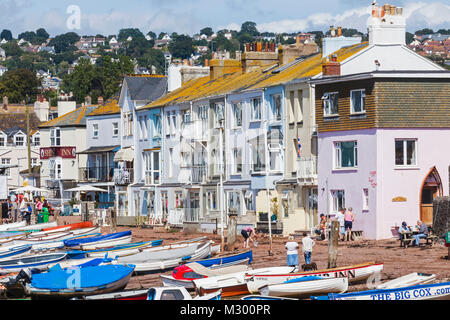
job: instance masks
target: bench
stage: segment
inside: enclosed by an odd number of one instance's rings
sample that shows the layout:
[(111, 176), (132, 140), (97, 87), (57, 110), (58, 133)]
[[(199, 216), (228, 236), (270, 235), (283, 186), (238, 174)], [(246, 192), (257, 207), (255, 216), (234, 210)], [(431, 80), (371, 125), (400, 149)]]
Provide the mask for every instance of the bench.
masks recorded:
[(412, 234), (407, 233), (403, 233), (402, 235), (401, 233), (400, 243), (400, 247), (402, 247), (407, 248), (411, 243), (411, 242), (415, 239), (410, 236)]

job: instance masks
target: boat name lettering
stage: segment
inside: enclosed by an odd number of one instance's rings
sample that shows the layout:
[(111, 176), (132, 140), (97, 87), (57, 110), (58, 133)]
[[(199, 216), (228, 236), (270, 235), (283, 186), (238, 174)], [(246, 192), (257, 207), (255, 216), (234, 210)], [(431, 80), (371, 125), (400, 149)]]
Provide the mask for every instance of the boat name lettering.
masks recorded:
[(445, 294), (450, 294), (450, 287), (439, 288), (431, 292), (432, 288), (425, 288), (410, 290), (399, 291), (390, 293), (381, 293), (369, 295), (372, 300), (408, 300), (414, 298), (419, 298), (438, 295)]

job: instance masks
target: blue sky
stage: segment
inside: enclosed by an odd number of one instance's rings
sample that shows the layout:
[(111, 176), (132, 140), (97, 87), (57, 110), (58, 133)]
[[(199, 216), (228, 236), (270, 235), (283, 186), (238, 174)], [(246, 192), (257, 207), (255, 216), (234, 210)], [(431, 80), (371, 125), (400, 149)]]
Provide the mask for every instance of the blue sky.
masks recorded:
[[(225, 28), (239, 30), (242, 23), (246, 21), (256, 21), (259, 31), (288, 32), (327, 30), (330, 25), (346, 27), (366, 32), (366, 23), (372, 0), (224, 0), (220, 1), (212, 0), (101, 0), (0, 0), (0, 29), (10, 29), (15, 37), (21, 32), (44, 27), (52, 36), (65, 32), (74, 31), (81, 35), (100, 34), (108, 35), (115, 34), (122, 28), (132, 27), (141, 29), (145, 33), (151, 30), (155, 32), (174, 32), (192, 35), (208, 25), (216, 31)], [(411, 32), (425, 27), (435, 29), (450, 28), (450, 5), (448, 0), (393, 0), (384, 2), (378, 1), (381, 5), (387, 3), (403, 7), (407, 20), (407, 30)], [(70, 15), (66, 11), (70, 5), (77, 5), (81, 11), (81, 29), (69, 30), (66, 23)]]

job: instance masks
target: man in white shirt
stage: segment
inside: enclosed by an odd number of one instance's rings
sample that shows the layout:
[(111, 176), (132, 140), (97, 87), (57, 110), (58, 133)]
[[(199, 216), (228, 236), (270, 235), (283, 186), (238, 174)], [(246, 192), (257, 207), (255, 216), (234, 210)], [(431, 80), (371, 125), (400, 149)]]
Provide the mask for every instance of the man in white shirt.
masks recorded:
[(345, 227), (344, 214), (346, 210), (346, 208), (341, 208), (340, 212), (339, 210), (335, 217), (336, 221), (338, 221), (340, 226), (340, 232), (342, 239), (342, 241), (345, 240)]
[[(296, 267), (299, 265), (298, 258), (298, 251), (299, 245), (298, 243), (293, 241), (290, 241), (285, 244), (285, 247), (287, 251), (287, 266), (292, 266)], [(289, 240), (293, 240), (293, 237), (291, 236), (290, 235)]]
[(305, 259), (305, 264), (311, 264), (312, 249), (315, 244), (314, 240), (311, 239), (309, 235), (305, 232), (303, 234), (302, 244), (302, 248)]

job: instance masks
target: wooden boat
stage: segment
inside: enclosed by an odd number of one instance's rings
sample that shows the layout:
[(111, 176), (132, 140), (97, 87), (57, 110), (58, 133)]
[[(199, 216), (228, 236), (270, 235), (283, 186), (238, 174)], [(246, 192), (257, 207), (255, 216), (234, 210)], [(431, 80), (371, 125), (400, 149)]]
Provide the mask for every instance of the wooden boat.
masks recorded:
[(20, 222), (4, 224), (0, 225), (0, 231), (2, 231), (15, 230), (19, 228), (27, 226), (26, 225), (26, 221), (22, 221)]
[(32, 245), (25, 245), (21, 246), (18, 246), (2, 248), (0, 246), (0, 260), (11, 259), (11, 257), (16, 257), (21, 256), (28, 253), (31, 249)]
[(249, 295), (242, 297), (241, 300), (252, 301), (257, 300), (255, 301), (263, 300), (268, 301), (287, 300), (299, 300), (296, 298), (278, 297), (272, 296), (254, 295)]
[(238, 272), (224, 275), (208, 277), (206, 278), (191, 280), (194, 284), (194, 288), (196, 292), (200, 295), (208, 294), (216, 291), (220, 289), (222, 290), (222, 297), (228, 297), (240, 295), (246, 295), (250, 293), (247, 286), (247, 282), (245, 280), (245, 276), (250, 272), (256, 272), (262, 274), (266, 272), (270, 272), (273, 268), (269, 267), (267, 268), (262, 268), (254, 270)]
[(132, 234), (131, 236), (131, 231), (123, 231), (125, 232), (120, 232), (102, 235), (95, 237), (91, 237), (83, 239), (73, 239), (64, 241), (65, 246), (76, 249), (87, 250), (94, 250), (100, 248), (108, 247), (116, 245), (123, 244), (131, 242)]
[(342, 293), (347, 291), (348, 287), (348, 277), (342, 277), (326, 278), (314, 276), (304, 276), (304, 277), (292, 279), (280, 284), (265, 285), (259, 290), (261, 295), (270, 296), (292, 297), (303, 298), (307, 298), (314, 294), (335, 293)]
[(67, 252), (69, 259), (77, 259), (89, 257), (104, 257), (106, 256), (115, 258), (135, 254), (141, 252), (142, 249), (159, 246), (162, 244), (163, 240), (162, 239), (158, 240), (148, 241), (143, 242), (131, 243), (125, 244), (93, 250), (76, 250)]
[(140, 274), (145, 273), (149, 273), (160, 272), (177, 266), (183, 261), (200, 259), (205, 258), (210, 255), (211, 246), (212, 242), (210, 241), (200, 243), (196, 242), (144, 249), (139, 253), (127, 256), (120, 257), (117, 259), (117, 263), (128, 263), (136, 265), (135, 272)]
[(43, 229), (43, 231), (49, 231), (68, 228), (71, 230), (87, 228), (93, 227), (93, 225), (92, 221), (88, 221), (86, 222), (82, 222), (64, 225), (47, 228)]
[(331, 293), (325, 296), (311, 296), (311, 300), (450, 300), (450, 282), (446, 282), (444, 283), (426, 284), (390, 289), (380, 289), (347, 293), (343, 294), (339, 294)]
[(262, 286), (282, 283), (289, 280), (306, 276), (318, 276), (331, 278), (338, 277), (343, 277), (348, 278), (349, 283), (356, 283), (367, 279), (377, 273), (383, 272), (383, 263), (368, 262), (363, 264), (354, 265), (335, 268), (301, 272), (279, 272), (280, 268), (275, 268), (263, 274), (253, 272), (249, 272), (245, 277), (247, 282), (249, 293), (257, 293)]
[(110, 264), (90, 267), (78, 268), (72, 268), (70, 273), (63, 269), (50, 271), (33, 275), (31, 279), (31, 283), (27, 283), (26, 290), (32, 298), (70, 298), (89, 295), (107, 293), (123, 289), (128, 283), (132, 275), (134, 269), (134, 265), (114, 265)]
[(391, 289), (404, 287), (430, 283), (434, 281), (437, 275), (433, 274), (418, 273), (414, 272), (409, 274), (384, 283), (376, 286), (376, 289)]
[[(171, 275), (159, 275), (162, 281), (164, 286), (180, 286), (185, 288), (189, 290), (194, 288), (193, 280), (198, 279), (207, 278), (207, 277), (223, 275), (240, 272), (244, 272), (248, 270), (248, 265), (240, 265), (228, 264), (216, 265), (208, 267), (205, 267), (197, 262), (191, 262), (175, 268)], [(249, 258), (245, 258), (245, 263), (248, 263)]]
[(4, 260), (0, 261), (0, 274), (2, 274), (19, 271), (22, 269), (27, 268), (44, 269), (50, 264), (64, 260), (66, 257), (66, 253), (52, 253), (50, 254), (34, 255), (15, 258), (16, 259)]

